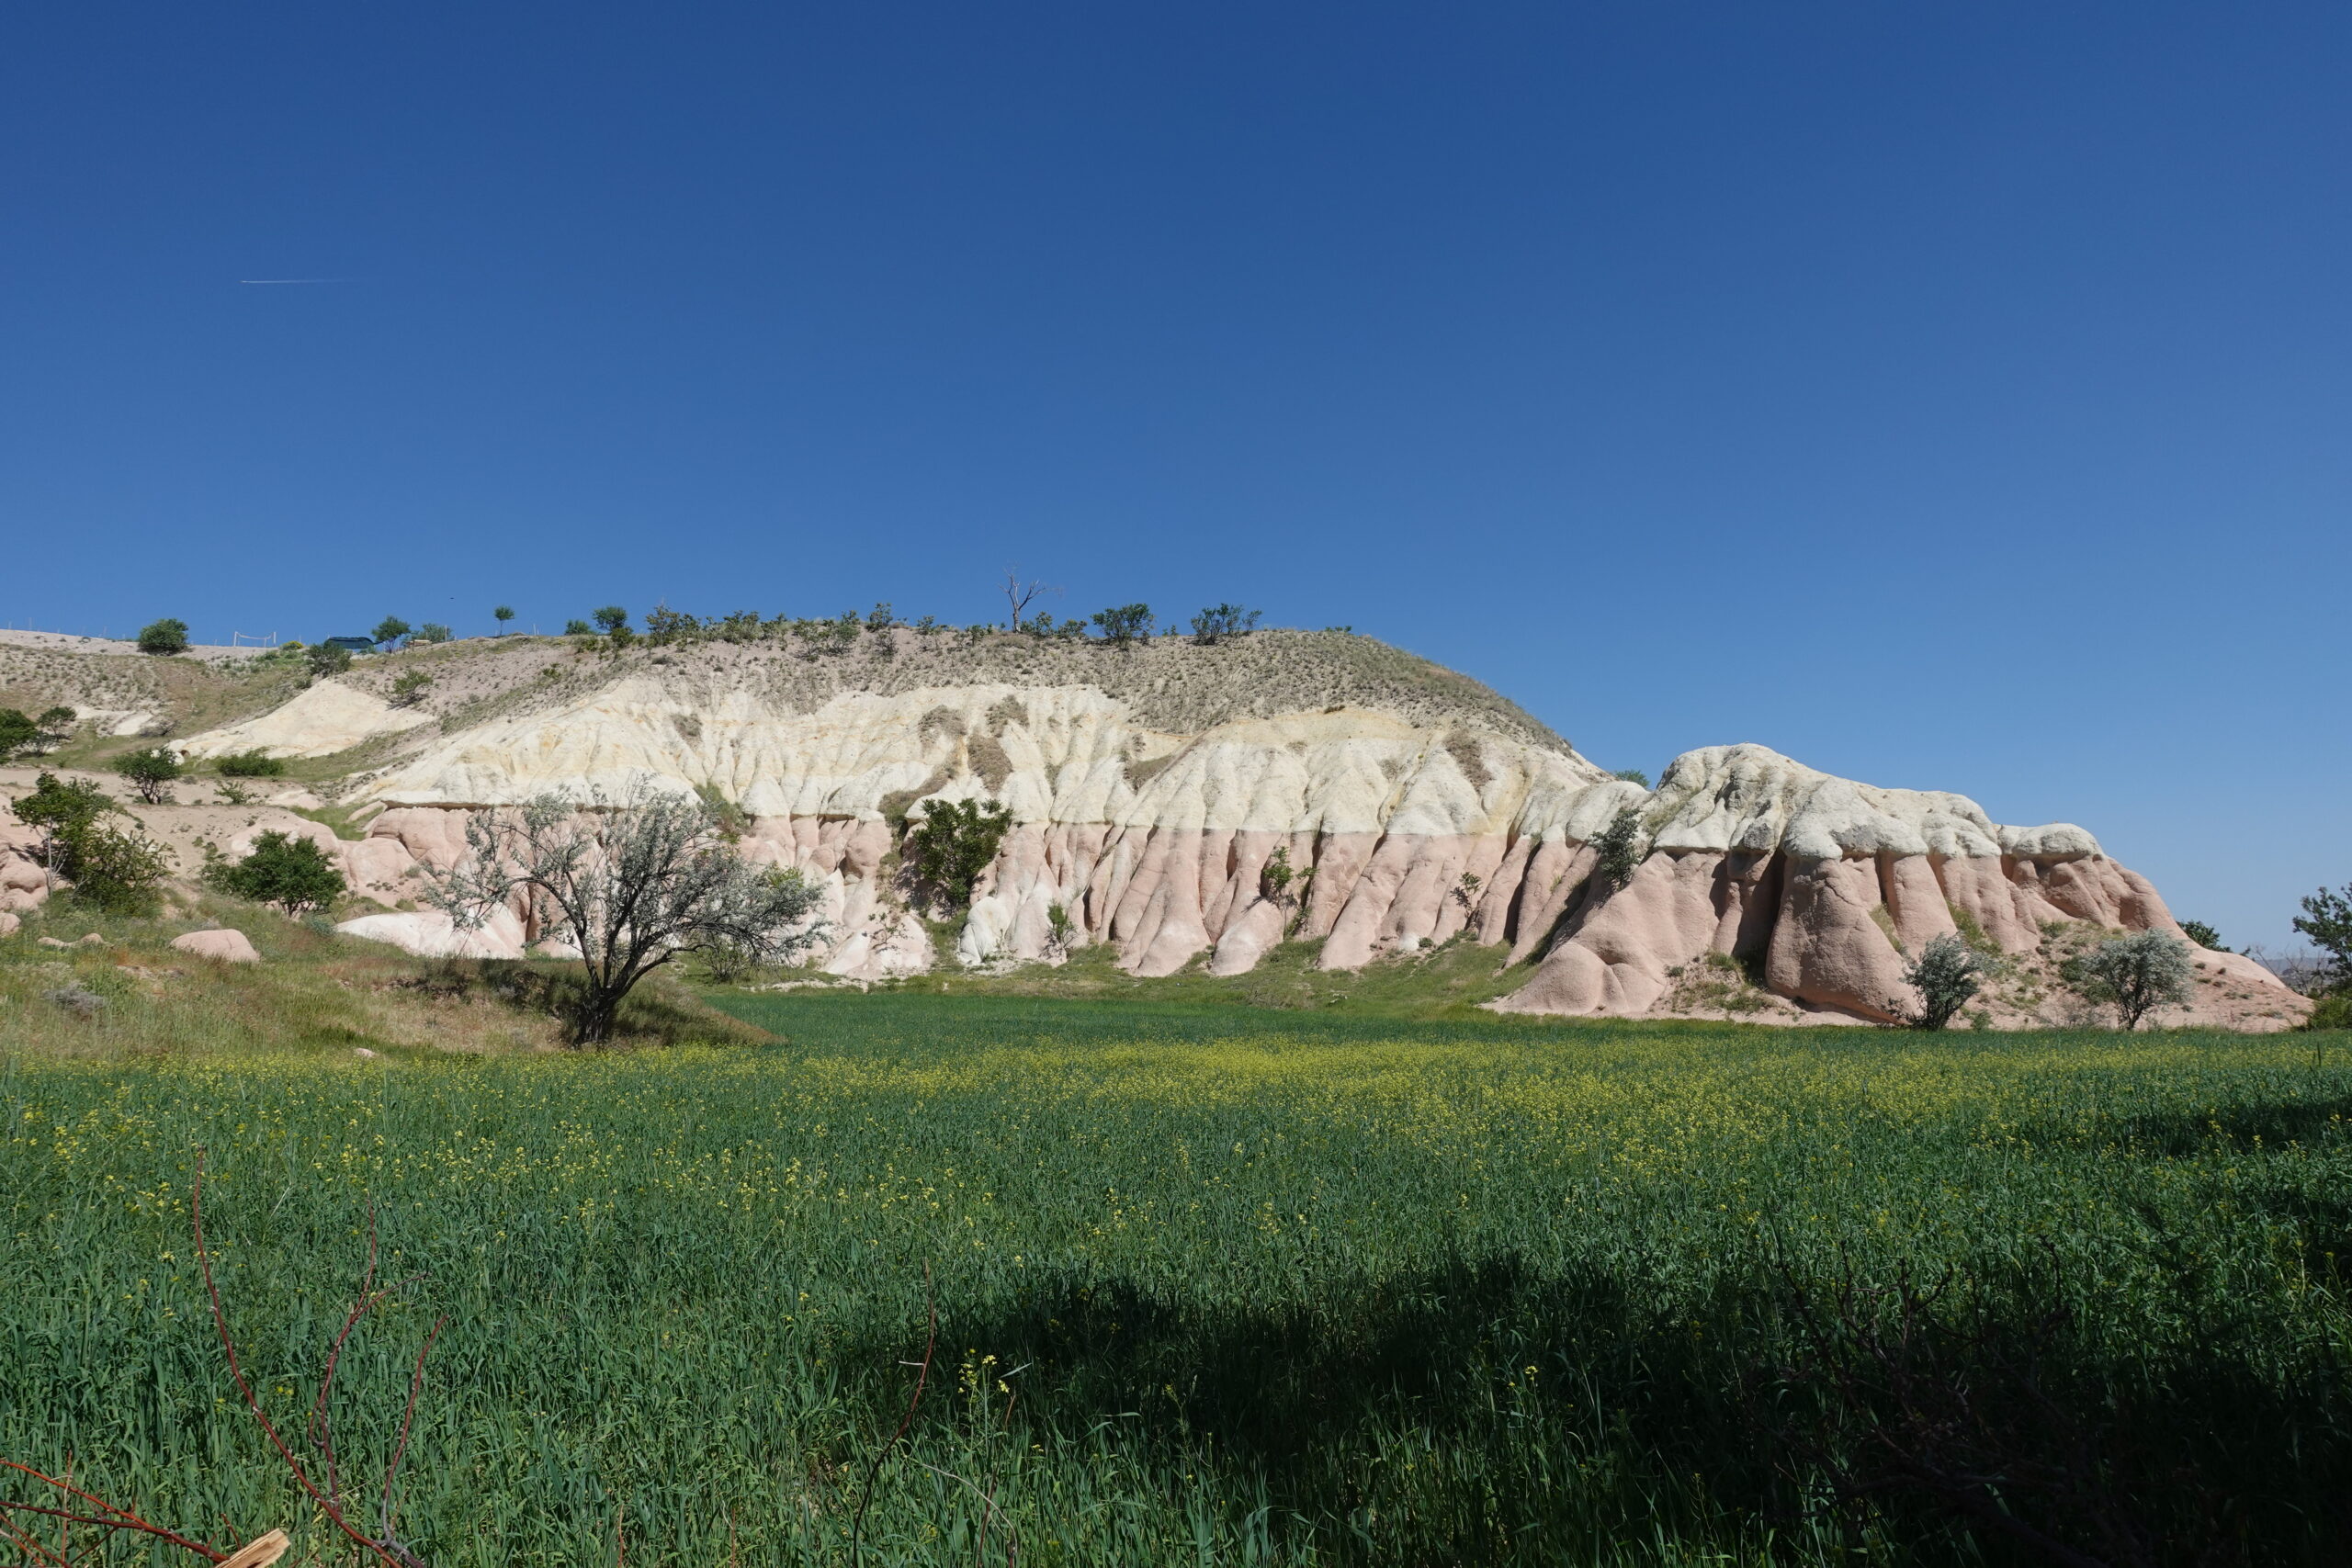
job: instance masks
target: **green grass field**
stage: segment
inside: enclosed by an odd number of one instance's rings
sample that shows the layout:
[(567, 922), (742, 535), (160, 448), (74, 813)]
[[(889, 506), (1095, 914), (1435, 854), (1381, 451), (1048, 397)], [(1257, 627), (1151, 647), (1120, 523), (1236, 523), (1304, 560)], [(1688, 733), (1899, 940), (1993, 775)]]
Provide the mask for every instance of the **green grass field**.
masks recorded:
[[(403, 1531), (430, 1564), (846, 1563), (860, 1491), (880, 1454), (859, 1554), (869, 1564), (1978, 1562), (2343, 1562), (2352, 1536), (2352, 1333), (2338, 1257), (2352, 1264), (2352, 1061), (2343, 1036), (2008, 1036), (1556, 1024), (1115, 1001), (808, 993), (715, 998), (777, 1042), (599, 1055), (400, 1050), (360, 1064), (344, 1045), (0, 1056), (0, 1450), (222, 1540), (288, 1524), (309, 1559), (347, 1561), (233, 1404), (193, 1264), (187, 1208), (196, 1147), (210, 1151), (207, 1207), (231, 1317), (270, 1410), (298, 1432), (359, 1269), (372, 1199), (389, 1270), (427, 1276), (363, 1325), (345, 1359), (335, 1416), (345, 1470), (371, 1498), (424, 1333), (443, 1314), (404, 1477)], [(938, 1349), (905, 1443), (891, 1449), (926, 1343), (926, 1269)]]

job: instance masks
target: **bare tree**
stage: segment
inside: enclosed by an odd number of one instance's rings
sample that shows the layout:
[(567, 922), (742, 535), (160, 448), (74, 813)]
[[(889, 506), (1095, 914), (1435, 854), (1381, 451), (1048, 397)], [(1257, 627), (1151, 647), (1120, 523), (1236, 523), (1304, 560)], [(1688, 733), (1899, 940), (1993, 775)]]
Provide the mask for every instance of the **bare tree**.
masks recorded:
[(468, 858), (429, 885), (427, 897), (462, 929), (475, 928), (520, 896), (544, 912), (579, 951), (586, 975), (572, 1026), (576, 1043), (596, 1043), (609, 1039), (621, 1001), (645, 975), (682, 953), (720, 951), (781, 963), (812, 945), (824, 929), (813, 917), (820, 891), (794, 871), (763, 871), (751, 865), (719, 837), (718, 813), (699, 798), (657, 792), (642, 782), (616, 801), (596, 791), (585, 804), (559, 794), (542, 795), (522, 807), (480, 813), (467, 824)]
[(1042, 594), (1062, 592), (1059, 588), (1036, 581), (1024, 581), (1020, 577), (1018, 566), (1007, 566), (1003, 589), (1011, 609), (1010, 629), (1019, 631), (1023, 626), (1027, 606)]

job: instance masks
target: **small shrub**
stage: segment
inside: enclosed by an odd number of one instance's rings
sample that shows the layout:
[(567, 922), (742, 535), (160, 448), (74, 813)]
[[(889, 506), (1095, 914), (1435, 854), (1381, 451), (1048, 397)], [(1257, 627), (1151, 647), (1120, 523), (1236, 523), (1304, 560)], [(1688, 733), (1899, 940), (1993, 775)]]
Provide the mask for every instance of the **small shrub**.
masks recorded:
[(314, 841), (273, 830), (261, 834), (249, 856), (238, 863), (216, 863), (205, 873), (206, 883), (233, 896), (278, 908), (290, 916), (330, 906), (346, 891), (345, 877)]
[(216, 759), (215, 766), (221, 777), (233, 778), (281, 777), (287, 770), (284, 760), (271, 755), (262, 749), (256, 748), (245, 751), (224, 754)]
[(347, 671), (354, 660), (351, 649), (326, 643), (322, 643), (307, 649), (303, 656), (306, 668), (313, 678), (324, 678)]
[(1626, 885), (1645, 856), (1638, 812), (1629, 807), (1618, 812), (1610, 824), (1593, 842), (1599, 856), (1593, 874), (1604, 891), (1612, 891)]
[(594, 627), (587, 621), (578, 618), (570, 618), (566, 623), (563, 635), (571, 637), (593, 637), (596, 635)]
[(644, 640), (650, 645), (658, 647), (692, 640), (705, 631), (704, 624), (692, 615), (669, 609), (665, 604), (657, 604), (656, 608), (648, 614), (645, 620)]
[(1150, 640), (1156, 624), (1148, 604), (1136, 603), (1106, 609), (1094, 615), (1091, 619), (1107, 643), (1124, 648)]
[(1298, 879), (1300, 874), (1291, 861), (1287, 845), (1276, 845), (1261, 871), (1261, 882), (1267, 897), (1278, 904), (1287, 903), (1294, 882)]
[(391, 702), (393, 706), (403, 707), (412, 706), (418, 703), (432, 684), (432, 676), (422, 670), (413, 670), (401, 674), (393, 682), (391, 688)]
[(150, 624), (141, 629), (137, 639), (140, 652), (151, 655), (168, 656), (184, 652), (189, 645), (187, 626), (182, 619), (167, 617)]
[(1197, 644), (1210, 645), (1226, 638), (1245, 636), (1256, 626), (1261, 613), (1253, 609), (1247, 610), (1232, 604), (1222, 604), (1204, 609), (1191, 619), (1192, 635)]
[(1050, 905), (1047, 911), (1048, 946), (1054, 953), (1066, 954), (1074, 943), (1077, 928), (1063, 904), (1057, 902)]
[(2062, 970), (2068, 981), (2090, 999), (2114, 1005), (2121, 1029), (2133, 1032), (2144, 1017), (2159, 1007), (2183, 1005), (2189, 999), (2194, 973), (2188, 947), (2168, 933), (2149, 930), (2103, 942), (2088, 953), (2068, 961)]
[(445, 643), (453, 640), (454, 633), (449, 626), (437, 623), (424, 623), (415, 632), (413, 641), (430, 644)]
[(1645, 790), (1653, 788), (1651, 778), (1645, 771), (1637, 769), (1625, 769), (1614, 772), (1611, 776), (1616, 780), (1636, 784)]
[(2352, 995), (2338, 994), (2323, 998), (2316, 1003), (2312, 1013), (2301, 1027), (2307, 1030), (2338, 1030), (2352, 1029)]
[(147, 805), (167, 804), (171, 800), (170, 784), (187, 773), (187, 769), (175, 753), (166, 747), (153, 746), (131, 751), (117, 759), (114, 764), (115, 771), (131, 784)]
[(1958, 935), (1945, 934), (1931, 939), (1919, 958), (1905, 967), (1904, 980), (1919, 993), (1920, 1005), (1915, 1011), (1891, 999), (1889, 1009), (1915, 1028), (1928, 1031), (1942, 1031), (1979, 992), (1985, 965), (1983, 958)]
[(388, 615), (372, 630), (372, 640), (380, 648), (397, 647), (413, 630), (410, 625), (400, 617)]
[(2190, 919), (2179, 921), (2182, 931), (2192, 942), (2208, 950), (2229, 952), (2216, 928), (2203, 921)]
[(993, 860), (1012, 820), (1008, 807), (976, 798), (960, 801), (933, 801), (923, 818), (908, 833), (902, 860), (915, 881), (939, 902), (952, 908), (968, 906), (978, 878)]
[(608, 605), (593, 611), (591, 618), (605, 635), (613, 635), (628, 628), (629, 616), (626, 609), (618, 605)]

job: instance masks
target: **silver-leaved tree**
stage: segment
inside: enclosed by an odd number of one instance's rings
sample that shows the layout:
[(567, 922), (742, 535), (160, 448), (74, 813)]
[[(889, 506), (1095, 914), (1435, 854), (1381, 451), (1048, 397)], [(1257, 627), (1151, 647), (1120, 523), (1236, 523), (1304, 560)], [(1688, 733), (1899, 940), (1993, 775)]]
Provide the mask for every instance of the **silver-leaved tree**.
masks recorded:
[(480, 812), (467, 825), (467, 859), (439, 874), (428, 888), (428, 898), (461, 929), (477, 929), (499, 908), (524, 902), (580, 953), (585, 979), (572, 1011), (572, 1038), (583, 1045), (609, 1040), (621, 1003), (643, 976), (685, 952), (723, 952), (762, 962), (787, 962), (820, 939), (824, 926), (814, 916), (821, 893), (797, 872), (753, 868), (721, 837), (716, 811), (699, 798), (664, 793), (639, 783), (616, 800), (595, 792), (584, 802), (559, 794), (544, 794), (523, 806)]

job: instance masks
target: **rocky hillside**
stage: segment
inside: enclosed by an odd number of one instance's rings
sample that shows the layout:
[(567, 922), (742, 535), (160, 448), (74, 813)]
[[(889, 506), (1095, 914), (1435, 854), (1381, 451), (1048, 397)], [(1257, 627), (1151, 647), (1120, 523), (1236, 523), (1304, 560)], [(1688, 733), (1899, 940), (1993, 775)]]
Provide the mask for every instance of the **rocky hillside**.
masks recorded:
[[(367, 832), (358, 842), (291, 817), (342, 857), (356, 886), (391, 909), (345, 928), (416, 949), (519, 953), (534, 934), (515, 920), (462, 938), (413, 901), (418, 870), (460, 853), (465, 813), (558, 790), (583, 800), (648, 784), (724, 800), (745, 818), (745, 852), (822, 880), (831, 939), (819, 962), (836, 974), (885, 978), (934, 964), (1057, 964), (1077, 944), (1108, 943), (1134, 976), (1244, 972), (1283, 942), (1317, 942), (1320, 966), (1342, 970), (1458, 939), (1487, 945), (1527, 976), (1498, 1007), (1523, 1012), (1838, 1021), (1884, 1017), (1908, 995), (1901, 970), (1929, 939), (1957, 931), (1996, 959), (1979, 1021), (1999, 1027), (2063, 1021), (2077, 1004), (2055, 981), (2064, 957), (2109, 931), (2176, 928), (2157, 894), (2077, 827), (2002, 828), (1962, 795), (1876, 789), (1816, 773), (1757, 745), (1712, 748), (1679, 758), (1655, 791), (1610, 777), (1534, 718), (1483, 685), (1363, 637), (1272, 630), (1205, 646), (1173, 637), (1134, 648), (1005, 633), (854, 631), (611, 650), (534, 637), (456, 643), (370, 660), (254, 717), (187, 739), (191, 757), (261, 749), (284, 756)], [(946, 955), (894, 878), (899, 833), (931, 801), (979, 796), (1005, 804), (1015, 823)], [(2303, 1003), (2248, 960), (2202, 951), (2195, 1021), (2274, 1029), (2299, 1018)], [(1595, 875), (1611, 824), (1631, 834), (1629, 876)]]

